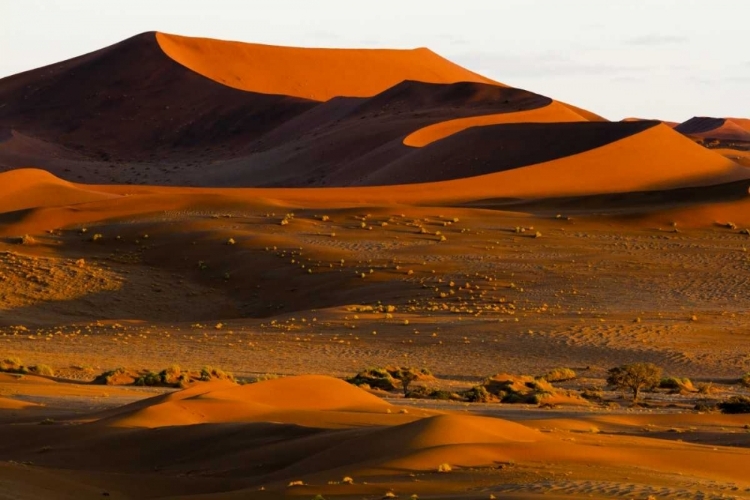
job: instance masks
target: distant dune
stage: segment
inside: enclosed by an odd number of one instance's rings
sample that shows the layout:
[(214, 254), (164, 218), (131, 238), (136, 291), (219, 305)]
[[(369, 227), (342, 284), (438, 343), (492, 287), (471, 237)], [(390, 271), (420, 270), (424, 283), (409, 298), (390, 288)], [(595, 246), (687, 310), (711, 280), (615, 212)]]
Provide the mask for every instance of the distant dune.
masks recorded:
[(682, 123), (675, 127), (676, 130), (686, 135), (706, 139), (733, 141), (750, 142), (750, 120), (746, 119), (718, 118), (704, 117), (694, 117), (687, 121)]

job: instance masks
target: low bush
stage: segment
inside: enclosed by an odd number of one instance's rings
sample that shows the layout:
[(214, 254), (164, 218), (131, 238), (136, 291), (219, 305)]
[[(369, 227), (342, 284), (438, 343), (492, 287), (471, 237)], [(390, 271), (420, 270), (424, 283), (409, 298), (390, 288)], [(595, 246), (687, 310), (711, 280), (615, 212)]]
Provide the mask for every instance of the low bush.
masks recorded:
[(459, 394), (467, 401), (470, 402), (485, 403), (494, 401), (495, 399), (492, 394), (490, 394), (484, 386), (479, 385), (465, 391)]
[(725, 401), (718, 403), (717, 406), (724, 414), (745, 414), (750, 413), (750, 397), (740, 396), (734, 396)]
[(556, 368), (551, 370), (546, 374), (540, 377), (549, 382), (561, 382), (575, 379), (577, 375), (575, 371), (569, 368)]

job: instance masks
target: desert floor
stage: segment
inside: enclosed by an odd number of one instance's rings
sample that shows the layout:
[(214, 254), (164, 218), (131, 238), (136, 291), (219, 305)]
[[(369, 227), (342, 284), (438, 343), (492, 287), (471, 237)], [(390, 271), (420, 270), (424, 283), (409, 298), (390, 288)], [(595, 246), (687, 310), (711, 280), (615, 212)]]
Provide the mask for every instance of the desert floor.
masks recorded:
[[(49, 365), (55, 377), (0, 373), (0, 498), (315, 498), (381, 498), (392, 492), (400, 498), (583, 498), (750, 498), (748, 417), (694, 411), (694, 405), (748, 392), (735, 381), (750, 368), (747, 236), (716, 224), (694, 224), (678, 209), (647, 213), (620, 210), (608, 215), (539, 210), (533, 215), (476, 208), (395, 206), (330, 209), (296, 209), (260, 201), (243, 204), (225, 202), (154, 212), (100, 212), (96, 205), (43, 218), (12, 213), (4, 225), (0, 257), (0, 352), (30, 365)], [(540, 375), (555, 367), (571, 367), (580, 378), (556, 385), (565, 390), (603, 389), (608, 368), (641, 360), (662, 366), (666, 374), (714, 384), (709, 394), (646, 393), (645, 406), (633, 408), (622, 394), (604, 390), (604, 402), (540, 406), (403, 399), (396, 393), (365, 391), (338, 380), (370, 366), (426, 366), (436, 375), (430, 386), (460, 392), (497, 373)], [(208, 364), (233, 373), (241, 381), (272, 378), (259, 383), (197, 382), (183, 390), (93, 384), (94, 376), (115, 368), (158, 371), (174, 363), (195, 371)], [(41, 232), (37, 220), (59, 222)], [(437, 473), (440, 464), (451, 464), (451, 472)]]

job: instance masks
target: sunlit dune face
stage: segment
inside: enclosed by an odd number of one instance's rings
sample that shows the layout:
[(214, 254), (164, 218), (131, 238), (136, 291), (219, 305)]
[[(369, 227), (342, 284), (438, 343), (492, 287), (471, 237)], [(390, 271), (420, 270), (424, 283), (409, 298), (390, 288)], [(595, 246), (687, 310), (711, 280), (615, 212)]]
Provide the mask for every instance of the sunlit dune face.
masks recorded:
[(375, 95), (405, 80), (435, 83), (476, 82), (494, 84), (498, 83), (463, 68), (424, 48), (408, 50), (370, 49), (318, 49), (285, 47), (185, 37), (157, 32), (156, 38), (163, 51), (173, 60), (206, 77), (231, 87), (254, 92), (285, 95), (320, 101), (326, 101), (336, 96), (366, 97)]

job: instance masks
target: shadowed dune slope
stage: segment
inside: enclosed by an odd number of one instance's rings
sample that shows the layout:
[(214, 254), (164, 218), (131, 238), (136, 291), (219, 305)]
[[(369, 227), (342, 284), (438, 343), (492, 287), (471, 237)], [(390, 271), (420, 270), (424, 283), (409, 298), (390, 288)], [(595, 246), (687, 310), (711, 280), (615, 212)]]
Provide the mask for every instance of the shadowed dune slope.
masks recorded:
[(610, 122), (579, 122), (575, 123), (521, 123), (473, 127), (418, 149), (399, 160), (384, 166), (367, 176), (362, 184), (383, 185), (391, 183), (400, 184), (439, 181), (490, 174), (554, 160), (588, 151), (639, 133), (655, 126), (657, 122), (614, 123)]
[(694, 117), (687, 121), (682, 123), (675, 127), (676, 130), (686, 135), (707, 139), (711, 139), (735, 141), (750, 142), (750, 120), (718, 118), (704, 117)]
[[(242, 144), (317, 104), (312, 101), (286, 96), (260, 94), (236, 90), (209, 80), (177, 63), (163, 53), (156, 42), (154, 33), (145, 33), (89, 54), (0, 80), (0, 97), (6, 105), (0, 108), (0, 127), (12, 128), (25, 135), (52, 142), (81, 153), (93, 160), (104, 162), (120, 159), (145, 161), (173, 155), (183, 149), (212, 153), (211, 157), (223, 156), (233, 144)], [(227, 150), (212, 151), (218, 144)]]
[(414, 147), (423, 147), (469, 128), (482, 126), (517, 123), (551, 123), (584, 122), (588, 120), (558, 102), (553, 102), (548, 105), (540, 108), (512, 113), (505, 113), (454, 119), (434, 124), (413, 132), (406, 137), (403, 142), (406, 145)]
[(325, 101), (339, 96), (365, 97), (374, 95), (405, 80), (412, 80), (435, 83), (475, 82), (502, 85), (461, 67), (424, 48), (409, 50), (299, 48), (236, 42), (156, 33), (160, 48), (172, 59), (199, 74), (228, 86), (247, 91), (292, 96), (319, 101)]

